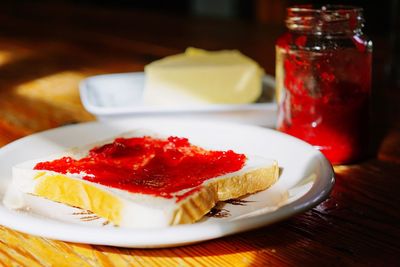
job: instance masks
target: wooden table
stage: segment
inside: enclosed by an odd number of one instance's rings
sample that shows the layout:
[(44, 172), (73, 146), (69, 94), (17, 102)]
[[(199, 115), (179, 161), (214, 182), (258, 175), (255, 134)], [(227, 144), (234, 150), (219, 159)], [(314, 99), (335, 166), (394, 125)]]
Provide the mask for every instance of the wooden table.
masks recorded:
[[(387, 57), (385, 48), (386, 42), (375, 42), (375, 84), (374, 139), (372, 143), (376, 149), (370, 158), (357, 164), (335, 167), (337, 181), (330, 198), (313, 209), (275, 225), (236, 235), (189, 246), (169, 249), (129, 249), (68, 243), (28, 235), (0, 226), (0, 265), (7, 266), (214, 266), (263, 266), (268, 265), (299, 266), (322, 265), (391, 266), (400, 265), (400, 215), (398, 206), (400, 202), (400, 151), (399, 88), (382, 79), (382, 67)], [(77, 90), (77, 83), (86, 76), (102, 73), (142, 71), (144, 65), (155, 59), (178, 52), (191, 45), (208, 49), (236, 48), (257, 60), (270, 73), (274, 73), (274, 41), (281, 31), (267, 25), (261, 26), (250, 22), (226, 21), (187, 18), (120, 10), (77, 8), (69, 6), (37, 6), (27, 4), (16, 9), (11, 7), (2, 9), (0, 16), (0, 145), (4, 145), (16, 139), (35, 132), (72, 123), (94, 120), (81, 106)]]

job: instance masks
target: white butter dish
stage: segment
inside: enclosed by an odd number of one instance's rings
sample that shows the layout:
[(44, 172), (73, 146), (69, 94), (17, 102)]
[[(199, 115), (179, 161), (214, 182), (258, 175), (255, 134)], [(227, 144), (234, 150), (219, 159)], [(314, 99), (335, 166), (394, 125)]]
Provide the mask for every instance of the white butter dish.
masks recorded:
[(202, 119), (219, 120), (244, 123), (269, 127), (275, 127), (277, 106), (274, 101), (275, 83), (274, 78), (268, 74), (263, 77), (263, 92), (261, 98), (257, 103), (247, 104), (213, 104), (197, 106), (175, 106), (171, 107), (149, 106), (143, 103), (143, 93), (145, 81), (145, 76), (143, 72), (134, 72), (132, 73), (124, 73), (100, 75), (89, 77), (83, 80), (80, 85), (80, 94), (82, 103), (86, 109), (100, 120), (104, 120), (116, 118), (137, 116), (181, 117), (189, 117), (195, 119)]

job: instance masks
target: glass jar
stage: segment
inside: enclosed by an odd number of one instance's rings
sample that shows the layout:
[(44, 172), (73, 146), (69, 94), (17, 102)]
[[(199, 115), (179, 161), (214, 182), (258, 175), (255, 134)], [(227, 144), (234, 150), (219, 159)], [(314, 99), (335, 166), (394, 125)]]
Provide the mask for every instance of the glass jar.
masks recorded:
[(304, 140), (317, 148), (334, 164), (353, 162), (363, 157), (366, 152), (368, 133), (369, 101), (371, 88), (371, 68), (372, 42), (363, 34), (362, 30), (364, 21), (361, 8), (345, 6), (325, 6), (317, 9), (310, 6), (289, 7), (286, 23), (288, 31), (277, 40), (276, 47), (276, 76), (277, 98), (279, 107), (277, 129)]

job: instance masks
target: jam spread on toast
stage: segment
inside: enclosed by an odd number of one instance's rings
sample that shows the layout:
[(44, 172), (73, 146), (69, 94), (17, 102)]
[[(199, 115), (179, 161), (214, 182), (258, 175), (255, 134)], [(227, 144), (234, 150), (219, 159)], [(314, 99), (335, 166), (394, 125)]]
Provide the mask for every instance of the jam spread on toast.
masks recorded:
[[(112, 142), (91, 149), (85, 157), (78, 159), (70, 157), (64, 157), (51, 161), (37, 163), (34, 170), (44, 170), (53, 171), (64, 174), (82, 174), (84, 180), (128, 191), (134, 193), (141, 193), (154, 195), (166, 198), (172, 198), (176, 192), (187, 189), (191, 192), (198, 191), (193, 189), (208, 179), (240, 170), (245, 165), (246, 155), (236, 153), (231, 150), (223, 151), (207, 150), (190, 144), (187, 138), (171, 137), (164, 139), (158, 139), (146, 136), (145, 137), (123, 138), (117, 138)], [(178, 201), (182, 198), (178, 196)]]

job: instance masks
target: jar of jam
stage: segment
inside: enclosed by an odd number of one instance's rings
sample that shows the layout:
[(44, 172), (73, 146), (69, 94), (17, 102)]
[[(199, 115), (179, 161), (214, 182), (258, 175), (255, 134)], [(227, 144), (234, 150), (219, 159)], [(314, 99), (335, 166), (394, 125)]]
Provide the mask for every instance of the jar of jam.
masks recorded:
[(276, 45), (276, 76), (277, 98), (279, 105), (277, 129), (306, 141), (317, 148), (334, 164), (348, 163), (358, 160), (364, 156), (366, 152), (368, 133), (369, 101), (371, 88), (371, 65), (372, 43), (362, 32), (364, 21), (361, 8), (345, 6), (324, 6), (320, 8), (314, 8), (308, 5), (288, 8), (286, 24), (288, 31), (278, 39)]

